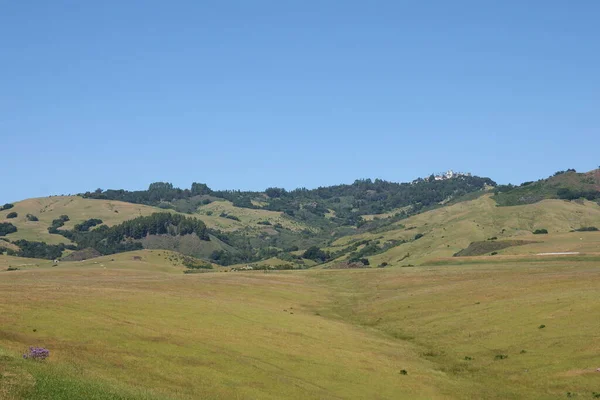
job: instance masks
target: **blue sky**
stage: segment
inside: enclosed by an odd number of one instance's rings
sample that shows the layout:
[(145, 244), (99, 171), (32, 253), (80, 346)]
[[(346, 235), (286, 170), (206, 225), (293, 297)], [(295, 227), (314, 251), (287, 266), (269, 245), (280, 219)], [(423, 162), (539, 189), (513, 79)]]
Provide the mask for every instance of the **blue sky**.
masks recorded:
[(600, 30), (598, 1), (333, 1), (87, 1), (0, 1), (0, 144), (3, 169), (0, 202), (104, 188), (140, 189), (159, 179), (186, 188), (195, 180), (215, 188), (263, 189), (271, 185), (290, 188), (346, 183), (369, 177), (403, 182), (450, 168), (513, 183), (545, 177), (560, 169), (590, 170), (600, 165)]

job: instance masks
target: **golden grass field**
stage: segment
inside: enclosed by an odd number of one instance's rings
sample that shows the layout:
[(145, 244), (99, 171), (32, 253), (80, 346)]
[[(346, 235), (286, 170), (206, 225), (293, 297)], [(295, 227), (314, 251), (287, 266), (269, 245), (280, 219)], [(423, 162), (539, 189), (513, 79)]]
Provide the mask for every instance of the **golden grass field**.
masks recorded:
[[(517, 260), (478, 257), (417, 267), (356, 270), (316, 270), (285, 272), (220, 272), (186, 275), (171, 252), (148, 250), (53, 266), (51, 262), (0, 256), (0, 398), (5, 399), (282, 399), (547, 399), (566, 398), (568, 392), (587, 399), (600, 390), (600, 360), (597, 316), (600, 312), (600, 256), (528, 257)], [(46, 346), (51, 352), (50, 359), (42, 363), (19, 359), (28, 345)], [(4, 271), (10, 265), (20, 265), (21, 271)]]

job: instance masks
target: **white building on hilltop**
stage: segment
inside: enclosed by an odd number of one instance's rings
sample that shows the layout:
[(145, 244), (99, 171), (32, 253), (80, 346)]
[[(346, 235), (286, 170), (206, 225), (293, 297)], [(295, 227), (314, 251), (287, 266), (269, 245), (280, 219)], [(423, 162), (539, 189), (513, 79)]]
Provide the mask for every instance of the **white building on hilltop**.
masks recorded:
[(471, 173), (454, 172), (454, 171), (450, 169), (445, 173), (441, 173), (434, 176), (435, 180), (443, 180), (455, 178), (461, 176), (471, 176)]

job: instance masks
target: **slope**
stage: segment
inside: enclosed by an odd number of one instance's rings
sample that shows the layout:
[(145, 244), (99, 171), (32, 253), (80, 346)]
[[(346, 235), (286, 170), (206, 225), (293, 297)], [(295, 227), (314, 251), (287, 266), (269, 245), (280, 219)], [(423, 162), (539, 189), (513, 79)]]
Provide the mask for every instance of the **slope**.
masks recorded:
[[(595, 226), (600, 227), (600, 205), (591, 201), (575, 202), (560, 200), (544, 200), (533, 204), (510, 207), (498, 207), (489, 194), (474, 200), (460, 203), (419, 214), (396, 223), (383, 232), (378, 233), (370, 232), (345, 237), (338, 240), (327, 250), (336, 251), (358, 241), (368, 240), (383, 243), (389, 241), (407, 241), (371, 258), (371, 265), (377, 265), (384, 262), (393, 265), (417, 264), (431, 258), (448, 257), (469, 246), (470, 242), (483, 241), (496, 237), (497, 240), (512, 239), (541, 242), (548, 244), (527, 245), (499, 250), (500, 254), (533, 253), (543, 248), (552, 248), (556, 251), (566, 251), (572, 248), (572, 240), (565, 240), (565, 236), (579, 239), (587, 236), (592, 243), (586, 249), (594, 249), (594, 238), (599, 236), (597, 232), (568, 232), (582, 227)], [(550, 235), (532, 235), (535, 229), (548, 229)], [(416, 235), (424, 235), (415, 240)]]
[[(92, 218), (97, 218), (102, 220), (105, 225), (112, 226), (140, 216), (146, 216), (156, 212), (165, 212), (161, 208), (149, 206), (108, 200), (85, 199), (78, 196), (53, 196), (55, 197), (35, 198), (29, 199), (14, 203), (14, 207), (9, 210), (0, 211), (0, 222), (9, 222), (16, 226), (18, 231), (7, 236), (11, 240), (23, 239), (33, 241), (41, 241), (49, 244), (68, 243), (68, 239), (60, 235), (54, 234), (49, 234), (47, 229), (51, 226), (53, 220), (58, 218), (62, 215), (66, 215), (71, 219), (65, 224), (63, 229), (72, 229), (74, 225)], [(6, 219), (6, 215), (12, 212), (18, 213), (17, 218)], [(31, 221), (27, 220), (27, 213), (37, 217), (39, 221)]]
[(498, 186), (494, 198), (499, 205), (504, 206), (510, 206), (535, 203), (544, 199), (563, 199), (572, 200), (580, 198), (586, 198), (590, 200), (600, 199), (600, 168), (586, 173), (577, 173), (573, 170), (559, 171), (554, 175), (546, 179), (541, 179), (535, 182), (526, 182), (517, 187), (509, 185), (505, 186)]

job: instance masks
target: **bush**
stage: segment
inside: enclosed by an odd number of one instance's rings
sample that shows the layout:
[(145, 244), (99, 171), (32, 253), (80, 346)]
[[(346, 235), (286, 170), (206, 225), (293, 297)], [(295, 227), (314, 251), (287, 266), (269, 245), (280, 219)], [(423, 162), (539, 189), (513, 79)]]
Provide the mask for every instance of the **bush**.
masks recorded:
[(104, 222), (100, 219), (90, 219), (85, 221), (80, 224), (76, 224), (74, 228), (75, 231), (81, 232), (85, 232), (89, 231), (89, 229), (95, 226), (102, 224)]
[(16, 212), (11, 212), (7, 214), (6, 218), (8, 219), (12, 219), (17, 217), (18, 215), (18, 213)]
[(416, 234), (414, 238), (414, 240), (417, 240), (423, 237), (424, 235), (420, 233), (418, 234)]
[(538, 329), (544, 329), (546, 326), (543, 324), (539, 326)]
[(201, 260), (192, 257), (186, 256), (183, 260), (183, 265), (187, 267), (189, 269), (213, 269), (212, 265), (204, 262)]
[(490, 241), (497, 240), (498, 239), (495, 235), (494, 237), (491, 237), (486, 240)]
[(388, 263), (387, 262), (383, 262), (377, 266), (379, 267), (377, 268), (386, 268), (384, 267), (388, 266)]
[(65, 249), (64, 244), (54, 245), (49, 245), (43, 242), (39, 242), (23, 240), (18, 240), (13, 243), (18, 246), (20, 250), (14, 254), (20, 257), (35, 258), (39, 258), (53, 260), (61, 257), (63, 250)]
[(35, 216), (31, 214), (27, 214), (26, 217), (28, 221), (35, 222), (39, 221), (38, 217)]
[(589, 227), (582, 227), (578, 229), (575, 229), (575, 231), (580, 232), (599, 231), (600, 230), (596, 227), (592, 226)]
[(19, 270), (19, 268), (10, 266), (7, 268), (7, 271), (14, 271)]
[(0, 206), (0, 211), (6, 210), (10, 209), (14, 207), (14, 205), (9, 203), (4, 204), (1, 208)]
[(548, 230), (546, 229), (536, 229), (534, 232), (533, 230), (533, 234), (548, 234)]
[(497, 360), (502, 360), (508, 358), (508, 355), (499, 354), (497, 355), (496, 355), (494, 359)]
[(10, 223), (0, 223), (0, 236), (4, 236), (12, 233), (17, 232), (17, 227)]
[(237, 221), (241, 221), (240, 220), (238, 217), (231, 215), (230, 215), (224, 212), (222, 212), (219, 216), (223, 218), (226, 218)]
[(324, 262), (325, 261), (330, 257), (327, 253), (315, 246), (312, 246), (303, 253), (302, 257), (306, 259), (310, 259), (311, 260)]

